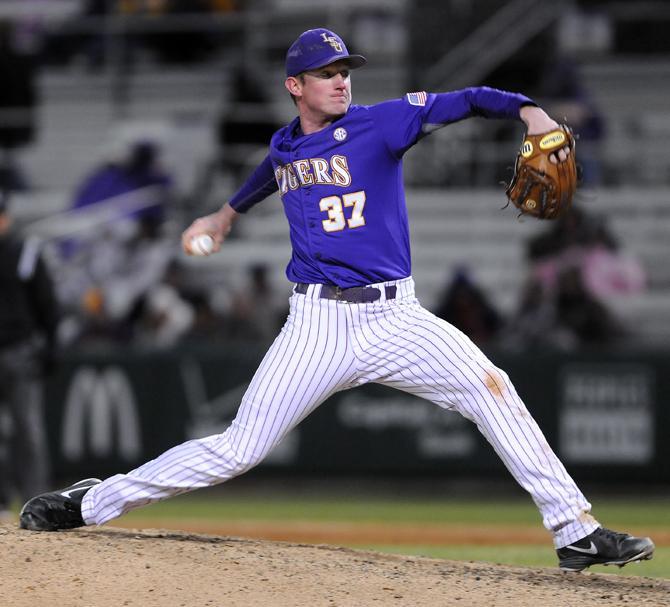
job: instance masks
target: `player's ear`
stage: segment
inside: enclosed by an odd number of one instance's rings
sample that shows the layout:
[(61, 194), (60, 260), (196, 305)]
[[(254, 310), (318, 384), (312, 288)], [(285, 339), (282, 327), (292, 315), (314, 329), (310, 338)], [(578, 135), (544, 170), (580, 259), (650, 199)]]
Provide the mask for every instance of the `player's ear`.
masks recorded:
[(289, 93), (294, 96), (301, 96), (301, 84), (299, 79), (293, 76), (288, 76), (285, 81), (285, 86)]

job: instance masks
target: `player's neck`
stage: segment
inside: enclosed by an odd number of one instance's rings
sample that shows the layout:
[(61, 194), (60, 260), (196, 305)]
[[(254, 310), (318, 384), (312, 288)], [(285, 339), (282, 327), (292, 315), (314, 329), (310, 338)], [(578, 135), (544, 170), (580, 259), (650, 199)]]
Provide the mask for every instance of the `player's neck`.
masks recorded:
[(300, 112), (300, 126), (303, 134), (306, 135), (314, 133), (324, 129), (331, 125), (334, 122), (342, 117), (341, 115), (336, 116), (324, 115), (322, 114), (317, 116), (304, 112)]

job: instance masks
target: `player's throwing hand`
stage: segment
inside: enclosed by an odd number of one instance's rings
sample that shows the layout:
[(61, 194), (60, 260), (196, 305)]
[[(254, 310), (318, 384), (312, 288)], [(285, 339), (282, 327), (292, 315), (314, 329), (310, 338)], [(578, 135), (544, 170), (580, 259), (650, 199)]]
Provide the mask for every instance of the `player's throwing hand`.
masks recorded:
[(226, 204), (218, 212), (196, 219), (182, 234), (182, 247), (185, 253), (189, 255), (196, 255), (200, 253), (193, 250), (193, 243), (195, 238), (204, 235), (209, 235), (213, 241), (213, 246), (210, 254), (219, 251), (222, 243), (229, 233), (238, 214), (230, 205)]

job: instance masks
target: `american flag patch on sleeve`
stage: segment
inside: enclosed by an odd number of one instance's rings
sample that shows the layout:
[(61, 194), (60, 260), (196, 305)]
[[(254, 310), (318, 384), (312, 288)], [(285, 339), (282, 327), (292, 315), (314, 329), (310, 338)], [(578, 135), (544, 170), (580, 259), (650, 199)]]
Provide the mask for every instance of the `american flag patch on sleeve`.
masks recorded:
[(425, 106), (427, 99), (427, 94), (424, 90), (420, 92), (415, 92), (407, 93), (406, 97), (408, 101), (411, 105), (420, 106)]

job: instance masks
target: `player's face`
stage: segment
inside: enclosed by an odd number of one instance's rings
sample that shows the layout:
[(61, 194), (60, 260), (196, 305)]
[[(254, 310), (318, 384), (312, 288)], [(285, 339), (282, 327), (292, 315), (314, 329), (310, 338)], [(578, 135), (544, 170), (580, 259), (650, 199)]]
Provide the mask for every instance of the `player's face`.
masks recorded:
[(339, 61), (316, 70), (305, 72), (303, 79), (295, 79), (298, 85), (302, 106), (301, 110), (316, 116), (320, 115), (326, 120), (331, 120), (346, 113), (351, 102), (351, 83), (349, 73), (349, 68), (346, 61)]

